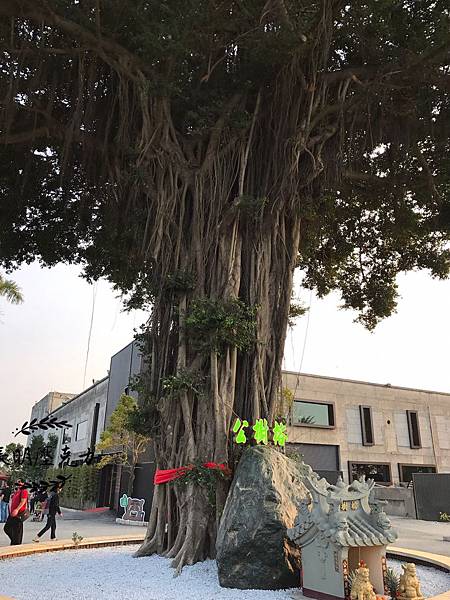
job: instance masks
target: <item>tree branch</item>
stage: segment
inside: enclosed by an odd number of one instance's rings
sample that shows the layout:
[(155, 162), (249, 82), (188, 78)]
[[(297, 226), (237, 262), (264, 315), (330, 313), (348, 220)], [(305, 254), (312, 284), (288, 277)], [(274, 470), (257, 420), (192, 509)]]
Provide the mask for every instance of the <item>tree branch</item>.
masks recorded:
[(43, 126), (35, 129), (19, 132), (11, 133), (7, 133), (0, 136), (0, 144), (4, 144), (8, 145), (13, 144), (21, 144), (42, 137), (50, 137), (50, 130), (48, 126)]
[(73, 38), (83, 41), (87, 49), (91, 50), (97, 54), (101, 59), (123, 75), (133, 79), (140, 79), (141, 74), (150, 74), (151, 72), (147, 64), (120, 44), (104, 37), (100, 38), (81, 25), (63, 17), (53, 11), (45, 0), (3, 0), (0, 4), (0, 15), (20, 19), (29, 19), (39, 25), (45, 24), (56, 28)]

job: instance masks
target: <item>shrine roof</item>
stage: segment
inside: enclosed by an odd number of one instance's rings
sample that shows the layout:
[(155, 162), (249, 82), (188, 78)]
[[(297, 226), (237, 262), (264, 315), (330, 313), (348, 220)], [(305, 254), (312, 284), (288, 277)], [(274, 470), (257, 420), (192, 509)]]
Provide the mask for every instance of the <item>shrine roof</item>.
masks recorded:
[(340, 478), (336, 485), (332, 485), (312, 471), (312, 469), (305, 464), (303, 482), (309, 492), (309, 497), (301, 500), (299, 504), (299, 511), (293, 528), (288, 530), (288, 537), (301, 547), (310, 544), (317, 536), (339, 546), (384, 546), (397, 540), (397, 535), (383, 509), (385, 502), (374, 499), (374, 480), (360, 479), (347, 486)]

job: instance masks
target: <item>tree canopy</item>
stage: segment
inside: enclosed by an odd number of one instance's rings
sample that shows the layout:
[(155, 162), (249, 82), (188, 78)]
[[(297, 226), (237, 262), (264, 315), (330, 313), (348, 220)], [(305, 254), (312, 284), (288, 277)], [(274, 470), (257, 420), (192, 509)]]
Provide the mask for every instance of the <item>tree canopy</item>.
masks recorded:
[[(339, 288), (346, 304), (360, 311), (364, 322), (371, 327), (395, 308), (395, 274), (417, 267), (430, 269), (432, 275), (446, 276), (448, 269), (447, 241), (450, 209), (448, 200), (449, 78), (448, 67), (449, 15), (446, 1), (380, 0), (368, 2), (253, 0), (245, 2), (110, 0), (6, 0), (2, 2), (0, 40), (3, 57), (0, 82), (3, 112), (1, 158), (0, 260), (7, 268), (38, 258), (50, 266), (61, 260), (83, 262), (90, 277), (106, 276), (124, 291), (137, 290), (136, 301), (148, 300), (162, 281), (152, 261), (166, 241), (174, 243), (174, 207), (158, 203), (155, 173), (158, 161), (177, 161), (185, 174), (207, 169), (212, 155), (234, 168), (232, 150), (247, 134), (259, 104), (258, 127), (266, 126), (265, 141), (251, 151), (256, 156), (253, 177), (277, 180), (275, 196), (272, 182), (261, 186), (261, 198), (232, 192), (222, 207), (222, 220), (230, 210), (267, 212), (287, 195), (303, 217), (299, 262), (306, 272), (305, 284), (315, 286), (321, 294)], [(289, 117), (293, 105), (307, 94), (299, 119)], [(270, 117), (275, 109), (287, 118)]]
[[(144, 338), (145, 366), (139, 398), (155, 443), (156, 464), (164, 469), (200, 462), (233, 462), (234, 451), (229, 435), (232, 417), (273, 421), (279, 402), (281, 367), (295, 268), (303, 268), (304, 283), (322, 294), (339, 289), (345, 305), (358, 310), (360, 321), (370, 328), (395, 309), (397, 273), (423, 267), (439, 278), (449, 272), (449, 227), (450, 32), (447, 0), (228, 0), (3, 0), (0, 4), (0, 105), (0, 264), (7, 269), (37, 259), (50, 266), (60, 261), (83, 264), (87, 278), (105, 277), (127, 296), (127, 306), (148, 308), (150, 316)], [(214, 514), (203, 489), (192, 482), (185, 489), (156, 486), (146, 540), (139, 554), (165, 553), (177, 568), (214, 554), (216, 525), (227, 494), (224, 482), (217, 482)]]

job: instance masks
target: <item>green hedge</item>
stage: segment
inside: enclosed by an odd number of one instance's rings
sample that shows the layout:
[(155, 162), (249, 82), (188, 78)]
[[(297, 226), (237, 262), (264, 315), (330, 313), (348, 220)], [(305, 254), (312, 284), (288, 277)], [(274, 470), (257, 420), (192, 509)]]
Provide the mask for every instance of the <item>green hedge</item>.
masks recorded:
[(96, 507), (100, 480), (100, 471), (93, 465), (82, 465), (77, 467), (49, 468), (46, 474), (47, 480), (55, 479), (57, 475), (70, 476), (70, 478), (66, 483), (60, 495), (60, 504), (66, 508), (81, 509), (92, 508)]

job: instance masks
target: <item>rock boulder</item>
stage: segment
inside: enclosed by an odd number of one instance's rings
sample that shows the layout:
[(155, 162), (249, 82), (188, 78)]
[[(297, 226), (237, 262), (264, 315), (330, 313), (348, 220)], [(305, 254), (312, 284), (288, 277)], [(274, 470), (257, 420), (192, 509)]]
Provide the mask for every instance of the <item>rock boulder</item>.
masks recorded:
[(258, 446), (247, 449), (240, 460), (221, 520), (217, 538), (217, 561), (220, 586), (244, 589), (281, 589), (300, 586), (300, 552), (287, 537), (287, 529), (293, 527), (300, 499), (307, 497), (308, 493), (302, 482), (302, 463), (290, 459), (274, 448)]

